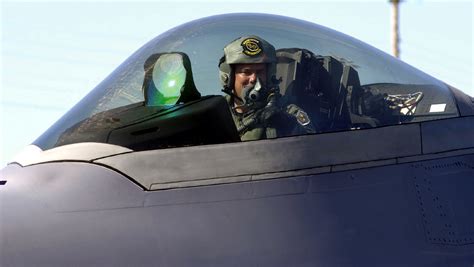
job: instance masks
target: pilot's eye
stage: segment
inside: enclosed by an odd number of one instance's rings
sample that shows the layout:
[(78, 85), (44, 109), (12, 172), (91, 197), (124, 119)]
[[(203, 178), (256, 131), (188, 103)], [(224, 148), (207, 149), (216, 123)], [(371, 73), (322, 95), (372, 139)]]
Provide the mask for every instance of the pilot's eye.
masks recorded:
[(259, 77), (262, 77), (265, 73), (265, 71), (263, 70), (242, 70), (238, 72), (240, 74), (246, 76), (250, 76), (255, 75)]
[(252, 76), (250, 75), (254, 74), (254, 72), (250, 70), (243, 70), (241, 71), (240, 72), (240, 73), (246, 76)]

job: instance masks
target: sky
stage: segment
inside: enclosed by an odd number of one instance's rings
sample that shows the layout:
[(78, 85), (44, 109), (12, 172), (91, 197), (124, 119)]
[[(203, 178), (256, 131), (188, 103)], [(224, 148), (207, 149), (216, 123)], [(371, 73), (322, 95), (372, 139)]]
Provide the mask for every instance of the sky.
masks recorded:
[[(242, 0), (237, 2), (217, 0), (199, 1), (143, 1), (139, 2), (125, 1), (7, 1), (0, 2), (0, 22), (1, 26), (0, 45), (1, 54), (0, 77), (0, 169), (24, 147), (31, 143), (129, 56), (144, 44), (165, 31), (191, 20), (218, 14), (241, 12), (253, 12), (275, 14), (293, 17), (322, 25), (352, 36), (391, 54), (390, 31), (391, 6), (387, 0), (358, 1), (354, 0), (337, 1), (256, 1)], [(473, 51), (473, 23), (474, 3), (470, 0), (451, 1), (405, 0), (400, 6), (401, 60), (469, 94), (474, 96)]]

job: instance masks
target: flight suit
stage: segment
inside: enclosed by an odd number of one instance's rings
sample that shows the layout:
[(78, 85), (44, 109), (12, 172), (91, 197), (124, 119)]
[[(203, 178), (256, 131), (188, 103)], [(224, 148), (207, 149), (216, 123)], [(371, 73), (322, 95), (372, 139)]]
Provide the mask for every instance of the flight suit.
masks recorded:
[(238, 113), (233, 109), (233, 101), (231, 96), (226, 96), (226, 99), (229, 105), (233, 119), (242, 141), (268, 139), (286, 136), (300, 135), (316, 133), (316, 130), (308, 116), (301, 108), (293, 104), (288, 105), (284, 108), (278, 107), (265, 107), (257, 110), (253, 110), (245, 113), (244, 114)]

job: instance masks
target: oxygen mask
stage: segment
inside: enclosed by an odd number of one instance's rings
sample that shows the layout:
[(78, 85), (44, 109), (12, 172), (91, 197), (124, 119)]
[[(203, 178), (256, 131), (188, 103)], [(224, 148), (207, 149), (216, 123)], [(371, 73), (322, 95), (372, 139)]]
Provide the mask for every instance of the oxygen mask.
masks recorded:
[(255, 105), (260, 106), (259, 104), (264, 104), (265, 96), (265, 90), (261, 83), (259, 78), (257, 78), (255, 84), (250, 84), (243, 88), (241, 96), (242, 104), (241, 106), (250, 107), (254, 107)]

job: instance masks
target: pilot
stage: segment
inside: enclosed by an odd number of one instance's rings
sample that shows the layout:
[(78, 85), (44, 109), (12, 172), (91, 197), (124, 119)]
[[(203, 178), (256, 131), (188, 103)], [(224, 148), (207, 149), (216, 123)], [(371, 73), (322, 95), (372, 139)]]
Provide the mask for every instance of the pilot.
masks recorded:
[(241, 141), (253, 140), (314, 133), (315, 129), (306, 112), (294, 104), (284, 105), (281, 100), (278, 86), (279, 82), (276, 78), (276, 64), (277, 60), (274, 46), (258, 36), (244, 36), (233, 41), (224, 47), (224, 54), (219, 63), (220, 79), (230, 107), (234, 122), (240, 135)]

